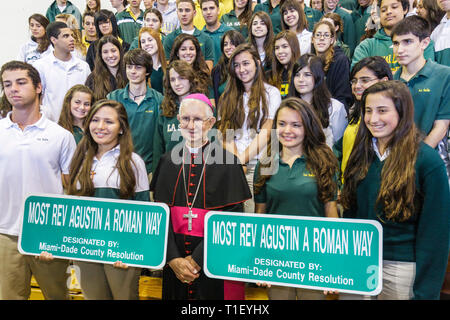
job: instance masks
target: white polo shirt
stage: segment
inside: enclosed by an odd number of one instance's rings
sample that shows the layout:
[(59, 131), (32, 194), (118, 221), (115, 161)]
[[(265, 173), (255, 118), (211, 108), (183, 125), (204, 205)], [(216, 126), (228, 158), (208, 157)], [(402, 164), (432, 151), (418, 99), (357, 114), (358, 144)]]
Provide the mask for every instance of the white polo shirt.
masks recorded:
[(17, 124), (11, 122), (11, 111), (6, 117), (0, 120), (0, 233), (17, 236), (19, 233), (24, 199), (30, 193), (40, 193), (63, 194), (63, 189), (61, 177), (61, 173), (68, 174), (71, 160), (76, 147), (75, 141), (72, 134), (55, 123), (49, 120), (43, 115), (36, 123), (28, 126), (22, 131)]
[(72, 53), (72, 58), (68, 61), (62, 61), (56, 58), (53, 54), (49, 54), (33, 63), (33, 65), (39, 72), (43, 89), (43, 99), (42, 104), (46, 107), (43, 111), (47, 118), (53, 121), (58, 122), (62, 107), (63, 100), (65, 95), (70, 88), (77, 84), (85, 84), (87, 78), (91, 72), (88, 64), (84, 61), (78, 58)]

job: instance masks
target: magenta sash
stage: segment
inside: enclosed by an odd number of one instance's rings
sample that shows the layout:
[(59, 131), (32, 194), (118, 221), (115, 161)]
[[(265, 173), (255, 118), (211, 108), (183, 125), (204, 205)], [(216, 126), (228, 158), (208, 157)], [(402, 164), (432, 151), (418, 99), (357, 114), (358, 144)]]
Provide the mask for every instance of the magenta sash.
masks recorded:
[(192, 229), (190, 232), (188, 229), (188, 219), (183, 216), (188, 214), (188, 208), (186, 207), (174, 206), (170, 208), (171, 210), (171, 220), (175, 234), (176, 233), (188, 235), (200, 237), (204, 237), (204, 220), (206, 213), (210, 211), (210, 210), (201, 209), (197, 208), (192, 208), (193, 214), (197, 214), (197, 218), (192, 218)]

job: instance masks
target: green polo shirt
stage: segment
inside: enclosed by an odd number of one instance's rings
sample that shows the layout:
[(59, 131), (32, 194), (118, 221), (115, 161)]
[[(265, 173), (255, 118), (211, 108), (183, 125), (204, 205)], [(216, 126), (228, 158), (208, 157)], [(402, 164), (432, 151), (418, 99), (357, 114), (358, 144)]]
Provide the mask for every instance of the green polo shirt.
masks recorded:
[[(206, 34), (195, 27), (194, 26), (194, 31), (193, 35), (197, 38), (200, 44), (201, 50), (203, 54), (206, 61), (211, 60), (209, 61), (214, 61), (214, 45), (212, 39)], [(163, 43), (166, 59), (169, 60), (172, 47), (175, 39), (178, 35), (182, 33), (182, 28), (177, 28), (172, 32), (165, 37)]]
[(361, 37), (365, 34), (365, 30), (367, 21), (370, 16), (371, 8), (372, 8), (370, 5), (364, 8), (358, 5), (352, 12), (351, 15), (354, 24), (355, 30), (355, 45), (359, 45)]
[[(266, 203), (266, 213), (289, 215), (305, 216), (324, 217), (325, 213), (324, 205), (318, 198), (316, 178), (306, 168), (306, 160), (303, 156), (296, 159), (291, 168), (277, 156), (274, 161), (278, 162), (279, 167), (277, 172), (267, 180), (260, 193), (254, 195), (254, 199), (255, 203)], [(254, 183), (258, 182), (260, 162), (258, 162), (255, 170)]]
[(83, 130), (81, 128), (77, 126), (73, 126), (73, 135), (77, 145), (81, 140), (83, 138), (84, 134)]
[(158, 69), (158, 70), (153, 69), (153, 70), (150, 77), (151, 81), (151, 87), (160, 93), (163, 94), (163, 90), (164, 84), (163, 85), (164, 72), (161, 66)]
[(134, 16), (129, 8), (117, 14), (116, 17), (118, 28), (119, 34), (122, 39), (129, 44), (131, 44), (136, 36), (138, 35), (139, 31), (143, 24), (143, 12), (141, 9), (139, 16), (137, 17)]
[(234, 10), (231, 10), (231, 11), (221, 16), (220, 21), (220, 23), (229, 27), (233, 28), (238, 31), (246, 38), (248, 37), (248, 27), (246, 26), (241, 27), (240, 22), (237, 16), (236, 15)]
[(111, 99), (119, 102), (123, 104), (127, 112), (129, 125), (130, 125), (135, 152), (143, 158), (148, 173), (152, 172), (153, 148), (153, 138), (159, 113), (159, 108), (163, 98), (162, 94), (151, 88), (147, 88), (147, 92), (145, 97), (139, 106), (129, 97), (129, 83), (125, 88), (116, 90), (107, 95), (107, 99)]
[(431, 131), (435, 120), (450, 119), (450, 67), (444, 66), (428, 59), (423, 68), (413, 77), (407, 82), (401, 78), (402, 69), (398, 70), (394, 75), (394, 79), (404, 82), (410, 90), (415, 107), (414, 114), (415, 123), (421, 131), (427, 135)]
[[(170, 150), (183, 140), (180, 130), (180, 124), (178, 120), (176, 115), (173, 117), (166, 117), (162, 115), (162, 111), (160, 108), (158, 117), (156, 122), (156, 126), (155, 133), (153, 137), (153, 170), (155, 170), (162, 155)], [(177, 108), (177, 115), (179, 110)], [(179, 104), (177, 104), (179, 109)]]
[(234, 29), (224, 24), (220, 24), (219, 28), (217, 30), (213, 31), (212, 32), (207, 29), (206, 26), (202, 29), (203, 32), (211, 38), (213, 42), (214, 52), (214, 65), (216, 65), (220, 58), (222, 54), (221, 45), (221, 40), (224, 34), (228, 31)]
[(314, 9), (305, 5), (304, 8), (304, 12), (308, 22), (308, 30), (312, 32), (316, 23), (321, 19), (323, 15), (321, 14), (323, 13), (318, 10)]
[(349, 47), (352, 54), (356, 46), (356, 42), (355, 40), (356, 36), (355, 31), (355, 26), (352, 17), (348, 12), (341, 8), (337, 7), (334, 12), (335, 13), (339, 15), (343, 21), (344, 26), (344, 30), (341, 30), (340, 36), (342, 41), (349, 46)]
[(275, 35), (281, 31), (282, 29), (281, 22), (280, 5), (278, 5), (274, 8), (272, 8), (272, 12), (270, 14), (269, 10), (271, 5), (270, 0), (265, 1), (267, 2), (261, 3), (256, 5), (254, 9), (254, 13), (259, 11), (263, 11), (267, 13), (270, 17), (272, 22), (273, 30), (273, 31)]

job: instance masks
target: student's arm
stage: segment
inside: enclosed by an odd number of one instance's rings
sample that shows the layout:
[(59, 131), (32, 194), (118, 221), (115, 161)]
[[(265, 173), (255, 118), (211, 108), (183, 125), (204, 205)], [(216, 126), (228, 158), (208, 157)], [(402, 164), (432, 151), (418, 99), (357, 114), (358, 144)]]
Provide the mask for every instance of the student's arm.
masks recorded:
[(255, 213), (265, 213), (266, 211), (266, 204), (264, 203), (255, 203)]
[(424, 140), (424, 142), (431, 146), (432, 148), (436, 148), (439, 142), (446, 136), (449, 126), (450, 120), (435, 120), (432, 129), (428, 135)]
[(238, 157), (242, 164), (246, 164), (261, 152), (266, 146), (268, 142), (270, 137), (273, 120), (271, 119), (267, 119), (262, 126), (260, 132), (258, 133), (244, 152), (239, 154)]
[(339, 218), (339, 216), (337, 208), (337, 202), (335, 201), (330, 201), (326, 203), (325, 204), (325, 213), (326, 217), (333, 218)]

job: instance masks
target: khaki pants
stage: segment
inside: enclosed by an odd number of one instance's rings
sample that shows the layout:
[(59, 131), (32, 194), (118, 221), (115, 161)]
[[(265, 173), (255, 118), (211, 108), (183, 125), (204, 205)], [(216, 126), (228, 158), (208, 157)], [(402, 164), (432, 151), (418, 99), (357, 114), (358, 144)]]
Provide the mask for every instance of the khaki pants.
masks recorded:
[(107, 264), (78, 261), (74, 261), (74, 266), (80, 268), (79, 273), (80, 277), (79, 281), (85, 300), (135, 300), (139, 299), (139, 281), (141, 270), (140, 268), (130, 267), (127, 269), (115, 268), (114, 266)]
[(70, 261), (66, 260), (56, 259), (50, 262), (41, 261), (34, 256), (21, 255), (17, 248), (18, 242), (18, 237), (0, 234), (0, 300), (25, 300), (29, 299), (31, 289), (30, 282), (33, 274), (45, 298), (52, 300), (61, 300), (68, 299), (68, 289), (67, 284), (68, 276), (67, 269)]
[(270, 300), (325, 300), (326, 296), (324, 295), (323, 291), (319, 290), (315, 290), (307, 289), (292, 287), (276, 286), (272, 285), (268, 290), (268, 296)]

